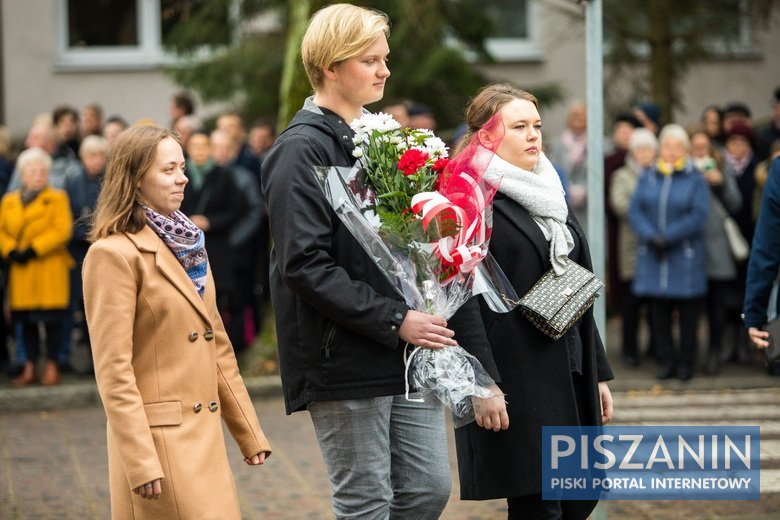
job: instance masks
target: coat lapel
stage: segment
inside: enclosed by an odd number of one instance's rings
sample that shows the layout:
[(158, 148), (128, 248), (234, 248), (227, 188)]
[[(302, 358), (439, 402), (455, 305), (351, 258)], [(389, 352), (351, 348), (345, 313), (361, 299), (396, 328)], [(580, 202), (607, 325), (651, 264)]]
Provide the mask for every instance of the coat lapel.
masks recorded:
[[(201, 315), (207, 323), (211, 323), (204, 301), (198, 293), (189, 277), (174, 255), (150, 227), (145, 226), (142, 230), (134, 234), (128, 233), (128, 237), (140, 251), (155, 253), (155, 261), (158, 268), (163, 275), (190, 303)], [(206, 291), (210, 290), (208, 285), (213, 285), (213, 280), (212, 284), (207, 284)]]
[(494, 200), (494, 209), (499, 212), (521, 231), (529, 240), (533, 245), (539, 256), (543, 265), (548, 265), (550, 261), (549, 245), (537, 223), (533, 219), (528, 212), (517, 203), (506, 197), (498, 194)]

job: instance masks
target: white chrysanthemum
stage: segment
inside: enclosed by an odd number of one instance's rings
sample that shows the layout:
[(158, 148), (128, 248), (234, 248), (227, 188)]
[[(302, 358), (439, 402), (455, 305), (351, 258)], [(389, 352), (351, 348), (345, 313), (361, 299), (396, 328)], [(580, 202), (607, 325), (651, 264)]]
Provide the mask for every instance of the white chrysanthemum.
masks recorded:
[(439, 138), (434, 136), (426, 139), (423, 145), (423, 151), (427, 153), (432, 157), (439, 158), (448, 156), (448, 149), (445, 143)]
[(375, 114), (365, 114), (359, 118), (354, 120), (350, 124), (351, 128), (357, 132), (371, 133), (373, 131), (378, 131), (384, 133), (400, 129), (401, 125), (388, 114), (382, 112)]

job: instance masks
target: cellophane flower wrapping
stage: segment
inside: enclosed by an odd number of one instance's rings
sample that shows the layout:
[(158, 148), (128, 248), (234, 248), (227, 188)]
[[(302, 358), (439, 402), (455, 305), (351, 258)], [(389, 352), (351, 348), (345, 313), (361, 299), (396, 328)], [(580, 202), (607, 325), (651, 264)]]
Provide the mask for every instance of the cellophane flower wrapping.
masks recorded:
[[(314, 167), (316, 178), (336, 214), (410, 308), (449, 318), (473, 295), (481, 294), (494, 312), (507, 312), (516, 306), (518, 298), (488, 250), (492, 219), (492, 199), (498, 188), (498, 180), (485, 181), (484, 173), (503, 135), (503, 126), (499, 118), (492, 118), (457, 157), (449, 161), (447, 146), (429, 130), (404, 129), (388, 114), (366, 114), (353, 122), (356, 164), (352, 167)], [(438, 350), (416, 347), (407, 356), (407, 398), (409, 386), (423, 393), (432, 393), (451, 409), (456, 428), (474, 420), (472, 397), (487, 398), (495, 395), (495, 383), (476, 358), (457, 345)]]

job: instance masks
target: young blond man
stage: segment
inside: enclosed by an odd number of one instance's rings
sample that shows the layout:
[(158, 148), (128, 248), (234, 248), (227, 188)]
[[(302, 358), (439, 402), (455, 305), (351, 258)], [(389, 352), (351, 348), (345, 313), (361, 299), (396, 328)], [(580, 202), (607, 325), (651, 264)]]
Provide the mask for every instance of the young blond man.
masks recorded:
[(364, 113), (363, 106), (380, 100), (390, 73), (387, 67), (389, 22), (385, 14), (345, 3), (324, 8), (313, 15), (301, 46), (302, 59), (314, 92), (278, 139), (263, 163), (262, 181), (269, 211), (271, 233), (275, 244), (271, 259), (271, 293), (276, 315), (280, 365), (287, 413), (309, 410), (332, 485), (334, 514), (338, 518), (383, 519), (437, 519), (446, 505), (451, 487), (443, 406), (438, 401), (412, 402), (404, 398), (403, 344), (408, 343), (434, 349), (456, 344), (444, 318), (410, 310), (329, 206), (314, 177), (312, 166), (350, 166), (354, 164), (351, 121)]

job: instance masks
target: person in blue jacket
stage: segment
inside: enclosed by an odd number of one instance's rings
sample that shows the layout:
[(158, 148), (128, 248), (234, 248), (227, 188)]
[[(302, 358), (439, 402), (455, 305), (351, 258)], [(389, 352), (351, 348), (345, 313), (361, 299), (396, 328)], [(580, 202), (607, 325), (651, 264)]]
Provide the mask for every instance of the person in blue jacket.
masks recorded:
[[(682, 380), (689, 380), (693, 375), (698, 340), (697, 329), (701, 298), (706, 294), (707, 280), (704, 234), (709, 208), (709, 195), (706, 181), (689, 158), (690, 141), (687, 132), (678, 124), (665, 125), (659, 136), (660, 145), (658, 161), (640, 179), (629, 209), (629, 223), (638, 236), (637, 264), (633, 287), (635, 294), (650, 301), (651, 323), (662, 368), (657, 376), (660, 380), (676, 377)], [(680, 341), (679, 355), (675, 354), (672, 333), (672, 317), (675, 310), (679, 311)]]
[[(770, 308), (775, 316), (777, 312), (777, 298), (770, 302), (773, 283), (777, 278), (780, 265), (780, 158), (775, 158), (771, 164), (762, 199), (760, 212), (751, 247), (751, 253), (749, 259), (743, 313), (744, 324), (752, 341), (757, 348), (762, 349), (769, 347), (769, 333), (761, 329), (766, 324)], [(780, 375), (780, 367), (777, 362), (769, 365), (770, 374)]]

